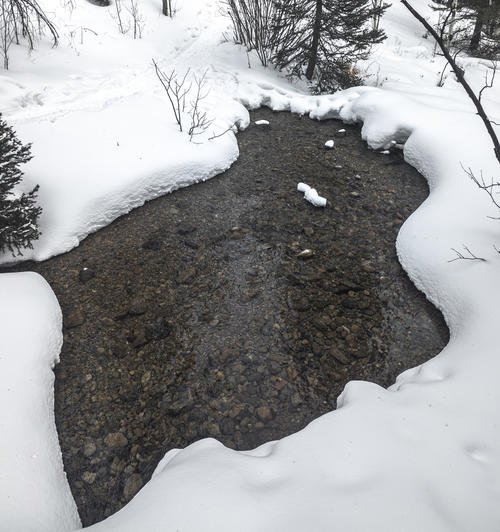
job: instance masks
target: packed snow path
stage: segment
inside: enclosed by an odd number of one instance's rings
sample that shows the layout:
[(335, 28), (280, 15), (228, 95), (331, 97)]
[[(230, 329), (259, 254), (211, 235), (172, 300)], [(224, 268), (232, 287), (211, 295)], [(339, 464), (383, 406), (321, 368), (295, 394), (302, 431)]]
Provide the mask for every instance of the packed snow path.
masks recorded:
[[(247, 449), (294, 432), (335, 407), (336, 399), (349, 379), (370, 379), (387, 387), (403, 369), (419, 364), (437, 353), (447, 342), (447, 331), (439, 314), (411, 284), (397, 261), (393, 244), (400, 224), (428, 194), (424, 180), (402, 161), (399, 151), (389, 158), (370, 151), (361, 140), (357, 127), (349, 127), (347, 137), (337, 139), (335, 150), (324, 149), (324, 140), (340, 127), (337, 121), (318, 122), (288, 114), (260, 110), (251, 117), (269, 119), (270, 129), (253, 126), (238, 135), (241, 151), (240, 160), (226, 173), (206, 183), (185, 189), (150, 203), (86, 239), (76, 250), (33, 267), (49, 279), (63, 307), (66, 329), (61, 365), (56, 369), (56, 415), (66, 468), (85, 525), (95, 522), (119, 509), (144, 484), (165, 452), (211, 435), (235, 449)], [(331, 203), (323, 210), (306, 203), (295, 184), (305, 178), (327, 195)], [(300, 256), (306, 248), (313, 252), (310, 258)]]

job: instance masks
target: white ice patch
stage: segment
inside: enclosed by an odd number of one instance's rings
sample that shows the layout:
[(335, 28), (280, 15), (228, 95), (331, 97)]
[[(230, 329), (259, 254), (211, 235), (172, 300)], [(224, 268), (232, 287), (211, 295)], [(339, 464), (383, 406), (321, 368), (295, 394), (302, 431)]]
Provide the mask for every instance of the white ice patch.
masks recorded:
[(260, 126), (265, 126), (269, 125), (269, 121), (265, 120), (257, 120), (256, 122), (255, 120), (255, 125)]
[(313, 205), (317, 207), (325, 207), (327, 202), (326, 198), (319, 196), (316, 189), (312, 188), (308, 185), (304, 183), (300, 182), (297, 186), (297, 190), (304, 193), (304, 198)]
[(325, 142), (324, 146), (329, 149), (332, 149), (334, 146), (334, 140), (329, 140)]

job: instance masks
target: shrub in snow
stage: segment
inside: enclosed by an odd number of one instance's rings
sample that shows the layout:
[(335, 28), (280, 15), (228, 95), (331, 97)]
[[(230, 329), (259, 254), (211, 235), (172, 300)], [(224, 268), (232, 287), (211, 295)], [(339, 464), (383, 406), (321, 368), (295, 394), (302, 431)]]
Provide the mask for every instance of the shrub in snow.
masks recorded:
[(20, 182), (23, 175), (19, 167), (23, 163), (25, 163), (31, 159), (31, 145), (22, 145), (17, 138), (13, 129), (4, 122), (0, 114), (0, 251), (8, 250), (13, 253), (21, 254), (21, 248), (26, 247), (32, 248), (31, 242), (39, 237), (40, 233), (37, 226), (41, 208), (36, 205), (36, 194), (38, 190), (38, 185), (28, 193), (20, 193), (13, 190)]
[(248, 51), (255, 50), (262, 64), (265, 66), (269, 63), (272, 55), (275, 41), (274, 28), (274, 21), (276, 17), (276, 11), (275, 0), (224, 0), (226, 11), (233, 24), (234, 41), (238, 44), (244, 45)]
[(53, 41), (54, 47), (58, 41), (58, 34), (56, 29), (36, 0), (2, 0), (0, 3), (0, 45), (3, 57), (3, 65), (6, 70), (9, 66), (9, 51), (10, 47), (13, 43), (20, 44), (21, 39), (25, 39), (31, 51), (34, 47), (34, 42), (42, 33), (43, 29), (48, 29)]

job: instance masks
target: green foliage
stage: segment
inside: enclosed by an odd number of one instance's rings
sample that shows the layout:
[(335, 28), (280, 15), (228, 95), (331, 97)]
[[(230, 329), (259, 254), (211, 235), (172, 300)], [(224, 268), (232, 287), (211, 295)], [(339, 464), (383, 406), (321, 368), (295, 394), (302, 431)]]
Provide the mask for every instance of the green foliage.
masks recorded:
[(286, 69), (292, 77), (304, 77), (310, 81), (314, 92), (330, 92), (360, 84), (362, 80), (354, 67), (356, 61), (367, 58), (371, 46), (384, 40), (386, 35), (378, 27), (378, 20), (388, 4), (377, 2), (369, 3), (365, 0), (275, 0), (277, 14), (275, 28), (276, 39), (274, 61), (279, 69)]
[(16, 136), (14, 130), (4, 122), (0, 114), (0, 251), (9, 250), (13, 255), (21, 253), (22, 248), (32, 248), (32, 241), (37, 239), (40, 234), (38, 227), (38, 218), (42, 209), (36, 205), (36, 196), (38, 189), (38, 185), (29, 192), (25, 193), (16, 192), (15, 188), (20, 182), (23, 175), (19, 165), (31, 160), (31, 145), (22, 145)]

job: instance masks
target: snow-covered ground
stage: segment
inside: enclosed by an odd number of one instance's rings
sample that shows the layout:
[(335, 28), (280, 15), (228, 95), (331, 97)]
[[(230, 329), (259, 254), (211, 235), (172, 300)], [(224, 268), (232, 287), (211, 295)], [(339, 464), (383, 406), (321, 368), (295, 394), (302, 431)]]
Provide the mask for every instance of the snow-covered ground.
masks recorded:
[[(401, 375), (389, 390), (364, 382), (349, 382), (338, 402), (339, 409), (316, 420), (301, 432), (249, 452), (234, 452), (209, 439), (166, 455), (152, 479), (122, 511), (89, 529), (98, 531), (329, 531), (500, 531), (500, 398), (496, 308), (500, 295), (499, 256), (496, 249), (499, 222), (487, 217), (497, 215), (488, 197), (469, 180), (461, 165), (492, 178), (499, 174), (489, 138), (462, 89), (448, 73), (441, 88), (437, 86), (445, 61), (432, 55), (433, 44), (401, 4), (394, 3), (382, 22), (389, 37), (362, 66), (372, 86), (350, 89), (334, 95), (311, 97), (270, 69), (260, 67), (256, 58), (222, 38), (228, 27), (216, 0), (178, 0), (178, 11), (173, 21), (159, 14), (159, 0), (144, 0), (140, 5), (145, 24), (141, 41), (119, 33), (110, 8), (99, 8), (81, 0), (71, 12), (58, 0), (40, 2), (55, 19), (62, 37), (58, 49), (42, 42), (29, 57), (22, 47), (13, 50), (10, 70), (0, 72), (0, 107), (23, 141), (32, 141), (34, 158), (26, 168), (25, 187), (39, 182), (43, 236), (24, 257), (40, 260), (75, 247), (83, 237), (152, 197), (218, 174), (235, 160), (239, 152), (232, 132), (208, 141), (234, 124), (244, 128), (248, 123), (247, 107), (267, 106), (302, 113), (318, 119), (333, 117), (363, 122), (362, 136), (375, 149), (403, 143), (405, 159), (427, 177), (432, 195), (402, 226), (396, 244), (401, 263), (417, 286), (443, 312), (452, 336), (448, 345), (436, 358)], [(40, 279), (30, 275), (0, 275), (1, 452), (0, 489), (0, 531), (66, 532), (77, 527), (77, 519), (62, 471), (52, 414), (53, 380), (50, 373), (60, 342), (60, 317), (52, 294)], [(194, 143), (177, 129), (165, 95), (155, 76), (152, 57), (166, 70), (207, 72), (209, 95), (202, 103), (214, 121), (209, 130)], [(488, 63), (474, 59), (460, 60), (476, 90), (482, 86)], [(500, 118), (500, 90), (492, 87), (482, 97), (493, 119)], [(464, 244), (486, 261), (451, 261)], [(424, 0), (415, 0), (414, 6), (431, 17)]]

